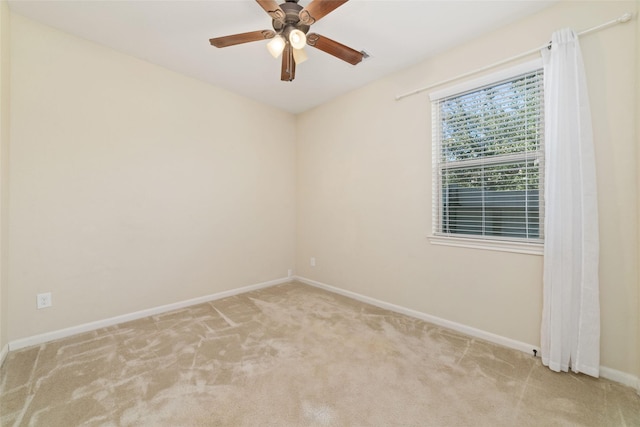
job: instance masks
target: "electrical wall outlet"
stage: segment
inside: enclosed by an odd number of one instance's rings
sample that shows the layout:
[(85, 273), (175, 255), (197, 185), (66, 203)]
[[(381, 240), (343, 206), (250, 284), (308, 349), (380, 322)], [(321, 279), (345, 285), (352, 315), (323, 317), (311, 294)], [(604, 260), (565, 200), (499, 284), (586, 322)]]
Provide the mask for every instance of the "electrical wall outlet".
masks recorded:
[(293, 275), (293, 271), (292, 269), (288, 269), (288, 273), (287, 274), (288, 278), (291, 278)]
[(52, 296), (50, 292), (45, 293), (37, 294), (37, 308), (40, 309), (50, 307), (52, 306)]
[(316, 265), (316, 261), (315, 257), (311, 257), (310, 260), (310, 265), (311, 267), (315, 267)]

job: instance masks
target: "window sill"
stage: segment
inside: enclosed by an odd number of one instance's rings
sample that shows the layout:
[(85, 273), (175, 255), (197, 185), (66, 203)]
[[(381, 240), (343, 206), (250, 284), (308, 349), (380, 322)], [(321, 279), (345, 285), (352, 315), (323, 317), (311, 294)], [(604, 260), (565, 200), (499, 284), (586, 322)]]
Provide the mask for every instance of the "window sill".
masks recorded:
[(475, 249), (490, 250), (506, 252), (519, 253), (533, 255), (543, 255), (544, 247), (543, 243), (516, 242), (510, 241), (494, 240), (470, 238), (443, 236), (427, 236), (431, 244)]

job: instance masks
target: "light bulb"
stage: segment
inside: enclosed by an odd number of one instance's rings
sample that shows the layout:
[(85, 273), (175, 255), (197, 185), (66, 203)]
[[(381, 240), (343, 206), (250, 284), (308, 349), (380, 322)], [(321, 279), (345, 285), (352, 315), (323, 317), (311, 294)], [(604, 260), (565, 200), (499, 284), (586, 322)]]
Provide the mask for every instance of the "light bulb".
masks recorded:
[(284, 37), (277, 35), (267, 44), (267, 48), (270, 53), (274, 58), (278, 58), (283, 51), (286, 43)]
[(289, 37), (289, 41), (291, 45), (294, 49), (301, 49), (305, 46), (306, 42), (306, 35), (301, 31), (297, 29), (295, 29), (290, 32)]
[(308, 59), (306, 52), (302, 49), (293, 49), (293, 57), (296, 64), (298, 65), (304, 62)]

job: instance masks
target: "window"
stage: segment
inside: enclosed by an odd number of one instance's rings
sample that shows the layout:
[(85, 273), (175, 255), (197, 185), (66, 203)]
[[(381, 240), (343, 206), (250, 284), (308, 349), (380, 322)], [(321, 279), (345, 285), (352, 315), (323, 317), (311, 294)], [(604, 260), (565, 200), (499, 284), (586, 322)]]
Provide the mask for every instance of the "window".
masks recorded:
[(543, 70), (537, 61), (461, 86), (431, 95), (433, 120), (433, 243), (460, 244), (510, 250), (538, 253), (543, 239), (544, 146), (543, 142), (544, 128)]

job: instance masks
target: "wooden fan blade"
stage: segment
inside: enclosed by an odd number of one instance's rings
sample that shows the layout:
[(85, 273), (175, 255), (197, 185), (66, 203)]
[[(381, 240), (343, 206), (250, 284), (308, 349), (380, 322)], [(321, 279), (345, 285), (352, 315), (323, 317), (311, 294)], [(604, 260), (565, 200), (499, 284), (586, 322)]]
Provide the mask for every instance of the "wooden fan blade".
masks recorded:
[(293, 81), (295, 77), (295, 69), (296, 65), (292, 54), (293, 52), (291, 47), (289, 43), (287, 43), (284, 50), (282, 54), (281, 79), (283, 81)]
[(277, 21), (284, 22), (285, 14), (278, 4), (275, 0), (256, 0), (259, 5), (268, 13), (271, 18)]
[(256, 41), (273, 38), (275, 36), (275, 32), (271, 30), (264, 30), (260, 31), (256, 31), (226, 36), (215, 38), (210, 39), (210, 44), (216, 47), (221, 48), (244, 43)]
[(301, 22), (306, 25), (310, 25), (316, 22), (349, 0), (313, 0), (307, 7), (300, 11), (299, 16)]
[(334, 56), (353, 65), (360, 63), (364, 57), (364, 54), (340, 43), (328, 38), (315, 33), (307, 34), (307, 44)]

